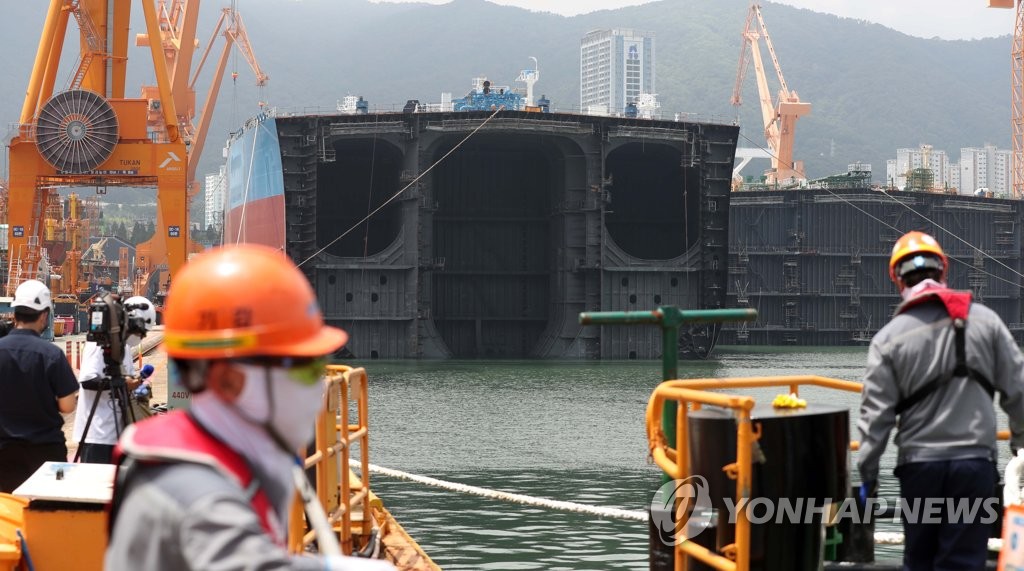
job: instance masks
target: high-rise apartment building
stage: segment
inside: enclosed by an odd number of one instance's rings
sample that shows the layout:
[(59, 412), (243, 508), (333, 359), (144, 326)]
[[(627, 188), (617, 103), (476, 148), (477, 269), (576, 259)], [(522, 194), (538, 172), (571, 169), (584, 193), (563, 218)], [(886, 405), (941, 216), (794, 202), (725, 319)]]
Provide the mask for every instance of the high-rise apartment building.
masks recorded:
[(580, 52), (580, 108), (583, 113), (622, 115), (628, 103), (637, 103), (642, 93), (655, 94), (655, 45), (653, 33), (636, 31), (628, 29), (606, 29), (589, 32), (582, 38)]
[(227, 187), (226, 170), (226, 166), (221, 165), (218, 173), (206, 175), (205, 182), (205, 228), (215, 227), (219, 228), (223, 227), (224, 204)]
[(997, 196), (1009, 196), (1011, 189), (1011, 177), (1012, 151), (998, 149), (993, 145), (986, 145), (982, 148), (961, 148), (960, 170), (961, 194), (971, 194), (980, 189), (986, 189), (992, 192)]

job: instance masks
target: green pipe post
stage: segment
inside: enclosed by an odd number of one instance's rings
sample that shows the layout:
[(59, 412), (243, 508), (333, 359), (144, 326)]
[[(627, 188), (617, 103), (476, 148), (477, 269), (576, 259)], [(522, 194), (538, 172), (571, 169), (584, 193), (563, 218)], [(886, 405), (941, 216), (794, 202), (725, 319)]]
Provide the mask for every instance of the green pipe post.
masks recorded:
[[(652, 311), (610, 312), (585, 312), (579, 314), (579, 323), (583, 325), (624, 325), (655, 324), (662, 328), (662, 381), (678, 379), (678, 351), (679, 327), (686, 323), (714, 323), (754, 321), (757, 317), (757, 311), (753, 309), (725, 309), (681, 310), (673, 306), (662, 306)], [(663, 432), (670, 447), (677, 448), (676, 437), (676, 420), (679, 404), (675, 401), (669, 401), (664, 404), (661, 422)], [(673, 549), (667, 552), (659, 552), (658, 566), (664, 565), (672, 566), (676, 554)], [(651, 556), (651, 569), (655, 568), (656, 553), (652, 547)], [(662, 484), (669, 482), (669, 475), (662, 473)], [(667, 502), (672, 499), (670, 494), (662, 501)], [(653, 546), (658, 545), (651, 539)]]
[[(716, 309), (682, 310), (673, 306), (662, 306), (652, 311), (606, 312), (584, 312), (579, 315), (579, 323), (583, 325), (621, 325), (652, 324), (659, 325), (662, 330), (662, 381), (678, 379), (678, 343), (680, 326), (687, 323), (713, 323), (754, 321), (757, 317), (757, 310), (749, 308), (739, 309)], [(676, 418), (678, 404), (674, 401), (664, 403), (662, 419), (662, 427), (668, 444), (676, 448)]]

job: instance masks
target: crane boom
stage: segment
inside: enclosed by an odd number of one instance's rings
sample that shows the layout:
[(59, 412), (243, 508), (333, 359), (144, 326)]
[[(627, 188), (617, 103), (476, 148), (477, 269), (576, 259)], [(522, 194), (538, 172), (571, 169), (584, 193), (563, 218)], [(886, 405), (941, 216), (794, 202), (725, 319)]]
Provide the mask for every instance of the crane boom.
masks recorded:
[(744, 40), (741, 44), (737, 73), (733, 93), (731, 100), (731, 104), (735, 106), (741, 105), (742, 101), (742, 86), (746, 75), (746, 71), (749, 66), (749, 55), (751, 51), (748, 48), (747, 34), (751, 29), (752, 20), (755, 13), (751, 10), (748, 14), (743, 34)]
[(780, 83), (782, 92), (789, 93), (789, 89), (781, 70), (781, 68), (772, 42), (760, 10), (759, 6), (755, 12), (765, 40), (766, 47), (767, 47)]
[(225, 40), (203, 109), (196, 124), (193, 141), (189, 151), (188, 172), (189, 180), (195, 180), (195, 174), (216, 105), (217, 97), (232, 45), (236, 45), (256, 76), (256, 86), (261, 87), (265, 86), (270, 77), (261, 69), (252, 49), (241, 15), (234, 8), (224, 8), (189, 85), (189, 89), (194, 93), (195, 84), (218, 34), (223, 26)]
[[(240, 14), (233, 8), (224, 8), (194, 70), (193, 61), (197, 44), (196, 31), (200, 0), (159, 0), (159, 37), (141, 34), (136, 37), (136, 45), (161, 46), (171, 81), (173, 96), (178, 108), (177, 122), (187, 146), (184, 160), (189, 199), (199, 191), (195, 176), (205, 143), (232, 44), (236, 44), (256, 75), (258, 86), (263, 86), (269, 79), (257, 63)], [(197, 120), (196, 83), (218, 35), (224, 35), (225, 43), (202, 108)], [(162, 249), (168, 237), (159, 231), (148, 241), (138, 246), (137, 255), (144, 256)], [(156, 88), (152, 86), (143, 86), (143, 93), (152, 94)], [(198, 246), (189, 240), (189, 250), (198, 250)], [(156, 120), (155, 113), (151, 112), (150, 121)]]
[[(733, 105), (739, 106), (742, 100), (741, 93), (747, 67), (752, 63), (755, 69), (756, 79), (766, 141), (772, 155), (772, 169), (766, 174), (769, 185), (790, 181), (795, 182), (806, 180), (802, 163), (794, 160), (793, 153), (796, 122), (802, 116), (810, 114), (811, 103), (801, 102), (796, 92), (789, 90), (758, 4), (754, 3), (750, 8), (742, 36), (742, 43), (736, 82), (731, 100)], [(761, 55), (759, 41), (763, 36), (781, 86), (777, 101), (773, 103)]]

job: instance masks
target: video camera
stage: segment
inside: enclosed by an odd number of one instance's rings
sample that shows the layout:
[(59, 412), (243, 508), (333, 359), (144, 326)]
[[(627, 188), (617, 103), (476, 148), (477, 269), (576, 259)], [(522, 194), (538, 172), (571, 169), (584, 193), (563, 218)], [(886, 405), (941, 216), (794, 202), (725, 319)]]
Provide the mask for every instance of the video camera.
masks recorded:
[[(128, 382), (124, 368), (125, 348), (130, 336), (145, 337), (147, 330), (147, 319), (144, 314), (153, 310), (148, 302), (124, 303), (117, 294), (105, 293), (94, 299), (89, 308), (87, 339), (101, 349), (104, 361), (104, 375), (80, 382), (82, 389), (99, 392), (108, 391), (115, 410), (114, 423), (115, 432), (119, 435), (125, 426), (149, 414), (148, 395), (130, 394)], [(83, 434), (89, 435), (90, 428), (100, 400), (97, 395), (94, 399), (87, 417)], [(148, 371), (144, 369), (142, 378), (148, 377), (154, 369), (149, 364)], [(73, 461), (77, 462), (82, 450), (80, 446)], [(144, 405), (136, 412), (136, 404), (144, 400)], [(137, 301), (145, 298), (131, 298), (127, 301)]]
[(129, 314), (135, 310), (147, 310), (151, 308), (148, 303), (123, 304), (117, 294), (107, 293), (93, 300), (89, 308), (87, 340), (95, 343), (103, 349), (105, 361), (108, 367), (116, 365), (119, 370), (124, 357), (125, 344), (129, 336), (135, 335), (142, 339), (147, 333), (146, 320), (141, 317), (134, 317)]

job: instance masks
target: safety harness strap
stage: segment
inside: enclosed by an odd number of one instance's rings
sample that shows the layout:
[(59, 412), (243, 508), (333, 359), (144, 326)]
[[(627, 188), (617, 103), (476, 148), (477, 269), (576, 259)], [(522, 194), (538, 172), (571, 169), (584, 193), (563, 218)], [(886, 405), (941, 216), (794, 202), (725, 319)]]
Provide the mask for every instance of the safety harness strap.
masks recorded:
[(114, 522), (123, 503), (124, 493), (130, 481), (142, 466), (183, 462), (208, 466), (216, 470), (240, 487), (260, 521), (261, 526), (276, 542), (283, 544), (284, 538), (272, 522), (272, 503), (242, 456), (230, 448), (210, 433), (188, 413), (178, 411), (153, 418), (142, 424), (133, 424), (128, 428), (115, 449), (114, 462), (118, 466), (108, 521), (108, 533), (113, 532)]
[(900, 415), (945, 385), (953, 378), (966, 377), (975, 381), (986, 391), (990, 398), (994, 397), (995, 389), (991, 382), (980, 372), (968, 366), (966, 356), (966, 337), (965, 332), (970, 302), (970, 292), (956, 292), (944, 289), (937, 291), (926, 291), (921, 295), (906, 302), (896, 312), (901, 313), (914, 305), (933, 299), (941, 301), (952, 319), (952, 326), (954, 330), (955, 365), (953, 370), (938, 375), (898, 402), (895, 408), (896, 415)]

